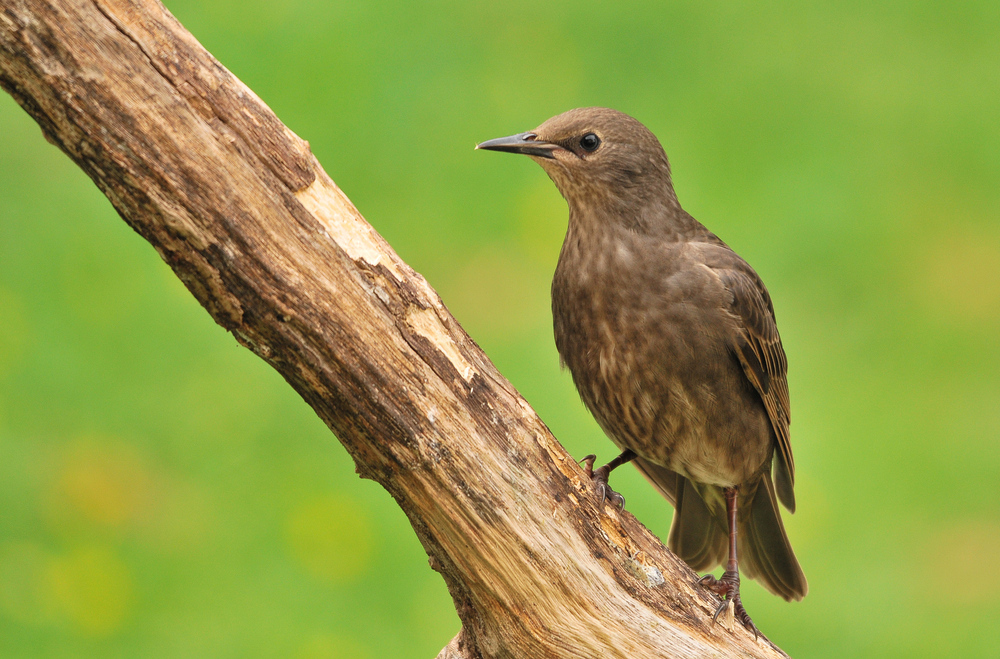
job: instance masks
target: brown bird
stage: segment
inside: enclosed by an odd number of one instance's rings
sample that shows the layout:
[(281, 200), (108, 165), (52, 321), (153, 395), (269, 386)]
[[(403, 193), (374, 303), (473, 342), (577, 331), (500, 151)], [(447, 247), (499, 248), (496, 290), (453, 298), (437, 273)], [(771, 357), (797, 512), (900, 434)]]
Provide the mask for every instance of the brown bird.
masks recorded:
[(725, 243), (681, 208), (673, 188), (667, 156), (656, 137), (635, 118), (607, 108), (582, 108), (553, 117), (534, 130), (481, 143), (476, 148), (525, 154), (541, 165), (569, 204), (568, 228), (552, 284), (552, 306), (557, 349), (587, 407), (622, 453), (615, 460), (593, 472), (594, 455), (583, 460), (602, 493), (623, 505), (625, 501), (606, 484), (612, 469), (631, 461), (675, 508), (668, 546), (695, 570), (710, 570), (726, 561), (721, 580), (708, 574), (699, 581), (723, 598), (715, 618), (732, 602), (737, 618), (757, 635), (757, 631), (740, 600), (739, 556), (744, 574), (787, 600), (800, 600), (807, 592), (806, 580), (788, 540), (776, 502), (794, 512), (794, 466), (789, 437), (789, 405), (786, 358), (776, 326), (771, 299), (758, 274)]

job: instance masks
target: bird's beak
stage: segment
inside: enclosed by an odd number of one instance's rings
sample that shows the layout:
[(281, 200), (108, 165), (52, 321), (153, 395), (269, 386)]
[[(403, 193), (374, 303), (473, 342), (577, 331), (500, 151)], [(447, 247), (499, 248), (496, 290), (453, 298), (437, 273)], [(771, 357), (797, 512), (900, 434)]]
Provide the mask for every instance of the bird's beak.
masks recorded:
[(539, 140), (536, 134), (531, 132), (518, 134), (486, 141), (477, 145), (475, 149), (482, 149), (516, 153), (546, 158), (555, 159), (553, 152), (560, 147), (555, 144)]

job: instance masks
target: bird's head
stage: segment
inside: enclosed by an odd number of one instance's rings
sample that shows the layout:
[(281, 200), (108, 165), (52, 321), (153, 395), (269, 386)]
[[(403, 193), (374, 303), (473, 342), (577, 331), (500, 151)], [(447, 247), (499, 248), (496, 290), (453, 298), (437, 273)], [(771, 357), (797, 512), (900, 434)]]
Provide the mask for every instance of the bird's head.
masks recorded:
[(547, 120), (534, 130), (481, 143), (475, 148), (524, 154), (529, 156), (543, 167), (572, 208), (576, 205), (618, 206), (622, 204), (641, 207), (645, 201), (674, 199), (667, 157), (657, 138), (641, 123), (628, 115), (608, 108), (591, 107), (571, 110)]

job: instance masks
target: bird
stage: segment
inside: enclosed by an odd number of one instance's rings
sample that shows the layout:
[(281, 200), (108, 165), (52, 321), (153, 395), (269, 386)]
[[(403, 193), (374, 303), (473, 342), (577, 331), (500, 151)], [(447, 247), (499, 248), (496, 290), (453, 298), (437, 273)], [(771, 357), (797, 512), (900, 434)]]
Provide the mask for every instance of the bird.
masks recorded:
[(777, 502), (794, 513), (794, 465), (789, 432), (790, 416), (786, 357), (777, 328), (772, 301), (763, 281), (746, 261), (681, 207), (673, 187), (668, 157), (656, 136), (635, 118), (607, 107), (577, 108), (552, 117), (533, 130), (479, 143), (476, 148), (527, 155), (544, 169), (567, 202), (570, 217), (550, 290), (556, 348), (586, 407), (622, 453), (595, 471), (593, 454), (582, 461), (601, 494), (624, 507), (624, 499), (607, 484), (612, 470), (630, 461), (675, 508), (667, 546), (697, 572), (726, 565), (720, 579), (708, 574), (697, 582), (721, 598), (712, 621), (730, 605), (736, 618), (757, 637), (759, 633), (740, 598), (740, 572), (787, 600), (802, 600), (809, 587), (787, 536)]

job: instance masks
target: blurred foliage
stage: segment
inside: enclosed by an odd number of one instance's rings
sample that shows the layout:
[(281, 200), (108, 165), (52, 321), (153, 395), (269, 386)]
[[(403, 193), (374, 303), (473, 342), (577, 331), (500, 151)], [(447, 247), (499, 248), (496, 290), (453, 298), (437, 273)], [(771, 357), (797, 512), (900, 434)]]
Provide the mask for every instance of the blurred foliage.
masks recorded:
[[(532, 128), (553, 114), (582, 105), (610, 105), (638, 117), (661, 138), (672, 160), (678, 195), (687, 208), (754, 264), (772, 291), (789, 360), (800, 512), (785, 521), (812, 588), (804, 602), (790, 605), (747, 583), (743, 597), (760, 628), (795, 657), (994, 657), (1000, 638), (1000, 440), (1000, 3), (992, 2), (669, 2), (353, 3), (306, 0), (169, 0), (169, 9), (302, 138), (370, 221), (432, 286), (574, 455), (613, 453), (558, 365), (550, 330), (547, 289), (565, 225), (565, 206), (542, 171), (526, 159), (472, 152), (475, 142)], [(146, 243), (131, 232), (82, 172), (44, 140), (26, 114), (4, 95), (0, 109), (0, 651), (3, 657), (432, 657), (460, 628), (447, 592), (392, 499), (374, 483), (357, 479), (344, 449), (280, 378), (213, 323)], [(616, 480), (636, 516), (665, 538), (671, 510), (634, 472)]]

